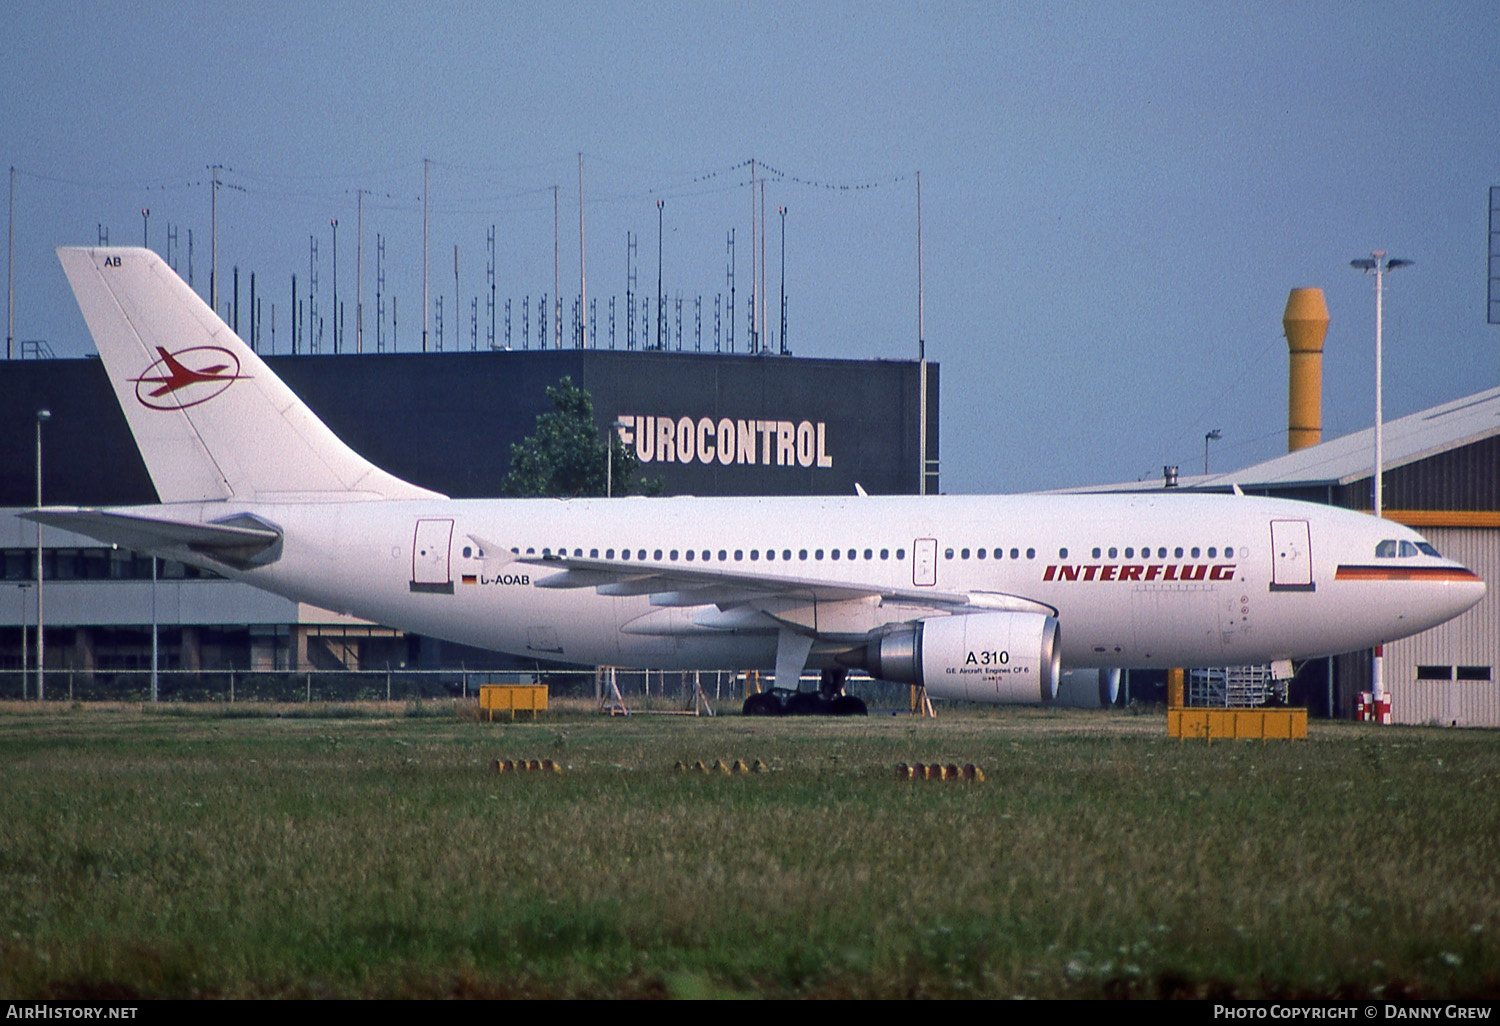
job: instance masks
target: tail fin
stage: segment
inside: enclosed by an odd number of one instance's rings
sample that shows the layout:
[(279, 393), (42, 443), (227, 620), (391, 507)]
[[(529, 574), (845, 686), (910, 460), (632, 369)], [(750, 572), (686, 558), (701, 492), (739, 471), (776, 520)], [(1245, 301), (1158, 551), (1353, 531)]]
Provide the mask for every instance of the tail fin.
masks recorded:
[(369, 498), (433, 498), (442, 496), (399, 479), (368, 462), (343, 443), (156, 254), (143, 248), (60, 248), (57, 252), (158, 494), (162, 502), (222, 500), (299, 501)]

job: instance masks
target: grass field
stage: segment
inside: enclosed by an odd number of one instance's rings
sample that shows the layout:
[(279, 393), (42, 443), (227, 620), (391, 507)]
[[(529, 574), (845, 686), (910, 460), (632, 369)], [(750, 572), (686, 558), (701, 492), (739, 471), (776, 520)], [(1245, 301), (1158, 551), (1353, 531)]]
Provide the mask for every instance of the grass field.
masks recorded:
[[(1496, 733), (1313, 723), (1308, 742), (1178, 742), (1165, 738), (1162, 718), (1055, 710), (941, 711), (936, 722), (886, 716), (849, 720), (650, 717), (607, 718), (564, 707), (533, 723), (482, 724), (456, 706), (0, 707), (0, 997), (354, 996), (1202, 996), (1500, 996), (1500, 744)], [(897, 781), (898, 762), (978, 763), (982, 784)], [(764, 760), (770, 772), (732, 777), (674, 772), (676, 761)], [(489, 772), (492, 758), (557, 759), (559, 775)]]

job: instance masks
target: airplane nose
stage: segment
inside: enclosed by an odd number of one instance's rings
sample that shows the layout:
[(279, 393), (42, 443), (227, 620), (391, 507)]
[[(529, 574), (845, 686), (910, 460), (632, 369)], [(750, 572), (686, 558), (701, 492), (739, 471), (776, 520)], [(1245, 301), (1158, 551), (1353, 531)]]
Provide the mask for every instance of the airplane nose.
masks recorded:
[(1487, 587), (1485, 581), (1474, 574), (1471, 580), (1455, 582), (1453, 589), (1455, 597), (1457, 601), (1454, 615), (1466, 611), (1479, 603), (1486, 594)]

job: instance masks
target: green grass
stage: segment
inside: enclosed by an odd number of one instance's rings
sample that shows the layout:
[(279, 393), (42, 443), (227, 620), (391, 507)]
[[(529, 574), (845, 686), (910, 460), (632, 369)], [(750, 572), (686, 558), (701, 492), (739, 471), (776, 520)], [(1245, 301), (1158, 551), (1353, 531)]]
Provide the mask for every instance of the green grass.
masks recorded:
[[(533, 722), (481, 724), (452, 704), (251, 707), (0, 706), (0, 993), (8, 997), (519, 996), (1494, 996), (1500, 993), (1500, 740), (1493, 733), (1315, 724), (1308, 742), (1194, 743), (1166, 739), (1162, 719), (1066, 711), (941, 709), (936, 722), (886, 716), (854, 721), (599, 717), (567, 704)], [(895, 765), (918, 760), (980, 764), (986, 783), (898, 782)], [(729, 777), (674, 773), (675, 761), (765, 760), (771, 773)], [(558, 776), (489, 773), (491, 758), (554, 758), (567, 768)]]

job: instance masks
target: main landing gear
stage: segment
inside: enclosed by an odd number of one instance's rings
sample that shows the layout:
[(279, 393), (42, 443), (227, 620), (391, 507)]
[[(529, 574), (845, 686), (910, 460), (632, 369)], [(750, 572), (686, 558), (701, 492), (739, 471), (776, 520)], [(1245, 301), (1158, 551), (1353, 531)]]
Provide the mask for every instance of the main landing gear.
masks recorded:
[(741, 712), (746, 716), (803, 716), (810, 715), (843, 716), (868, 715), (867, 705), (860, 699), (843, 693), (847, 669), (822, 670), (818, 692), (776, 689), (747, 696)]

